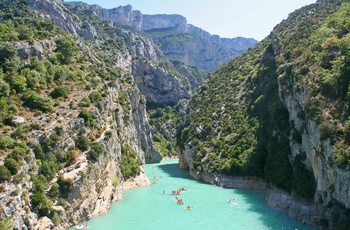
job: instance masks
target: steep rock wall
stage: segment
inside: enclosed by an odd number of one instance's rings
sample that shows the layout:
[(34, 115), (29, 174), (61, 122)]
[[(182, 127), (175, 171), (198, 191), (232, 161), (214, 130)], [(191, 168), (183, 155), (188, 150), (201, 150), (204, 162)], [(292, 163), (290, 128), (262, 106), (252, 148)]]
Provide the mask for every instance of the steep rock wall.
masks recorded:
[(315, 121), (308, 119), (304, 120), (299, 117), (300, 112), (305, 110), (304, 106), (308, 93), (308, 87), (304, 87), (304, 90), (300, 92), (293, 90), (293, 95), (286, 95), (281, 86), (280, 89), (280, 93), (285, 95), (284, 102), (290, 114), (290, 121), (302, 134), (302, 144), (299, 144), (292, 141), (290, 143), (292, 151), (292, 156), (305, 152), (307, 157), (306, 165), (312, 169), (317, 182), (317, 191), (315, 197), (315, 202), (323, 201), (321, 203), (326, 204), (334, 199), (343, 204), (346, 208), (350, 207), (349, 198), (350, 194), (349, 187), (350, 189), (349, 183), (350, 173), (339, 169), (335, 165), (333, 149), (329, 139), (323, 140), (322, 142), (318, 126)]
[[(117, 103), (121, 87), (117, 81), (108, 87), (108, 95), (103, 99), (103, 109), (91, 108), (90, 112), (95, 116), (98, 122), (95, 127), (91, 128), (86, 127), (82, 118), (78, 117), (80, 110), (76, 103), (89, 92), (81, 92), (74, 88), (70, 90), (74, 100), (62, 101), (62, 105), (52, 114), (43, 113), (33, 118), (27, 117), (23, 125), (30, 125), (37, 122), (41, 129), (32, 131), (28, 134), (29, 144), (34, 147), (44, 135), (48, 136), (60, 129), (60, 136), (63, 141), (57, 144), (56, 148), (67, 151), (68, 146), (73, 146), (78, 135), (94, 136), (97, 130), (102, 130), (100, 135), (94, 141), (104, 143), (107, 149), (107, 153), (100, 156), (96, 162), (87, 159), (87, 151), (80, 154), (74, 164), (60, 170), (54, 179), (50, 182), (50, 186), (56, 182), (59, 175), (71, 184), (60, 196), (65, 199), (64, 204), (54, 204), (52, 210), (60, 214), (61, 223), (55, 229), (65, 229), (92, 216), (106, 213), (110, 206), (111, 202), (120, 200), (124, 179), (120, 171), (121, 147), (124, 143), (131, 146), (143, 163), (148, 162), (159, 162), (162, 157), (153, 144), (145, 105), (143, 97), (135, 84), (128, 89), (123, 86), (123, 91), (127, 91), (130, 106), (129, 110), (125, 110)], [(30, 202), (30, 197), (33, 193), (33, 182), (28, 178), (24, 180), (18, 179), (1, 185), (2, 192), (0, 198), (1, 218), (10, 217), (15, 229), (42, 229), (55, 228), (49, 217), (39, 217), (37, 208)], [(55, 41), (37, 41), (32, 45), (25, 42), (12, 44), (17, 48), (18, 57), (24, 62), (30, 63), (30, 57), (36, 57), (43, 62), (48, 57), (42, 54), (44, 49), (49, 55), (55, 48)], [(24, 161), (18, 173), (22, 175), (34, 175), (38, 172), (39, 166), (35, 159), (34, 152), (30, 152), (30, 162)], [(53, 197), (58, 196), (57, 191), (52, 191), (49, 187), (47, 191), (48, 195)], [(120, 180), (121, 184), (115, 184), (116, 177)], [(109, 132), (108, 138), (104, 135)]]
[(59, 0), (53, 0), (55, 1), (47, 0), (29, 0), (27, 4), (30, 4), (34, 14), (36, 14), (46, 21), (53, 21), (58, 26), (70, 33), (79, 35), (85, 39), (90, 40), (94, 39), (96, 37), (97, 33), (94, 27), (93, 27), (88, 23), (80, 21), (75, 15), (68, 14), (67, 11), (63, 5), (63, 1)]
[[(117, 26), (122, 26), (131, 27), (139, 31), (146, 32), (151, 38), (153, 30), (159, 33), (165, 32), (165, 38), (153, 39), (156, 43), (160, 44), (160, 48), (164, 54), (170, 58), (179, 60), (188, 65), (192, 65), (197, 66), (207, 72), (211, 72), (220, 66), (257, 43), (256, 39), (239, 37), (237, 38), (221, 38), (217, 35), (212, 35), (202, 29), (187, 23), (187, 19), (180, 15), (167, 15), (163, 14), (151, 15), (143, 15), (140, 11), (134, 10), (131, 5), (121, 6), (108, 10), (102, 8), (95, 5), (91, 6), (80, 2), (70, 2), (69, 4), (80, 10), (91, 11), (91, 13), (98, 16), (103, 19), (108, 20), (113, 24)], [(170, 44), (166, 42), (168, 30), (172, 30), (190, 37), (191, 38)]]

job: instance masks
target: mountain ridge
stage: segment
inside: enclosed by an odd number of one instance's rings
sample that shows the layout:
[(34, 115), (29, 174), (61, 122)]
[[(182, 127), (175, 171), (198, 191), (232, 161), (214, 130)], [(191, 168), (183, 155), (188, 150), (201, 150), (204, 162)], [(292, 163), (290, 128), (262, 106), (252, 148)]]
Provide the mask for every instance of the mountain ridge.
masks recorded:
[[(187, 23), (187, 19), (183, 16), (177, 14), (167, 15), (169, 14), (144, 15), (138, 10), (133, 10), (132, 5), (121, 6), (111, 9), (105, 9), (97, 5), (91, 5), (81, 2), (66, 2), (79, 11), (92, 11), (91, 13), (97, 15), (103, 19), (107, 20), (117, 26), (127, 26), (133, 28), (137, 31), (142, 32), (150, 36), (163, 52), (167, 57), (182, 61), (188, 65), (196, 66), (208, 72), (212, 71), (229, 60), (240, 54), (258, 42), (252, 38), (237, 37), (235, 38), (222, 38), (217, 35), (212, 35), (208, 32), (200, 28)], [(172, 46), (167, 45), (169, 37), (173, 37), (173, 40), (181, 41)], [(174, 31), (171, 35), (167, 31)], [(195, 50), (196, 46), (200, 47)], [(201, 58), (202, 56), (207, 58)]]

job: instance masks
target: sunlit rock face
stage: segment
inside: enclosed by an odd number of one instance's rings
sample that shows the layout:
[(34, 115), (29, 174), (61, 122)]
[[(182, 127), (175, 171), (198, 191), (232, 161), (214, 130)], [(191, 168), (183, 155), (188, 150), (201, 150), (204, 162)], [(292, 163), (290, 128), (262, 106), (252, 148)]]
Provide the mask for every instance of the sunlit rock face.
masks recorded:
[[(221, 38), (217, 35), (212, 35), (202, 29), (187, 23), (187, 19), (183, 16), (174, 14), (170, 15), (163, 14), (151, 15), (146, 15), (137, 10), (133, 10), (132, 6), (128, 5), (107, 10), (95, 5), (90, 6), (84, 3), (71, 2), (67, 4), (73, 5), (81, 10), (89, 10), (94, 14), (104, 19), (109, 21), (116, 26), (133, 28), (137, 31), (142, 31), (152, 38), (166, 56), (170, 58), (182, 61), (184, 64), (196, 66), (208, 72), (215, 70), (221, 65), (245, 51), (257, 43), (256, 39), (243, 37), (231, 38)], [(169, 43), (169, 30), (172, 34), (170, 36), (175, 41)], [(157, 32), (157, 38), (152, 37), (152, 32)]]

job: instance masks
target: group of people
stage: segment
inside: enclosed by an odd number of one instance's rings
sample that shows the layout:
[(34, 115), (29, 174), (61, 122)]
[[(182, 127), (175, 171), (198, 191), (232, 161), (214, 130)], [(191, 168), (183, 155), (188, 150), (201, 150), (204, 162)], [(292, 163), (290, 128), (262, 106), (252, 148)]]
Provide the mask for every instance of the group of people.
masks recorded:
[(176, 200), (178, 204), (184, 204), (183, 200), (181, 198), (175, 197), (175, 201)]
[(173, 190), (172, 193), (174, 195), (180, 195), (181, 193), (181, 191), (179, 190)]
[[(179, 195), (182, 193), (180, 192), (188, 189), (184, 187), (182, 187), (177, 190), (172, 190), (172, 195)], [(181, 198), (175, 197), (175, 199), (177, 202), (177, 203), (182, 205), (183, 203), (184, 205), (184, 201)], [(187, 210), (192, 210), (192, 207), (188, 205), (186, 207)], [(166, 192), (164, 189), (162, 192), (163, 196)]]

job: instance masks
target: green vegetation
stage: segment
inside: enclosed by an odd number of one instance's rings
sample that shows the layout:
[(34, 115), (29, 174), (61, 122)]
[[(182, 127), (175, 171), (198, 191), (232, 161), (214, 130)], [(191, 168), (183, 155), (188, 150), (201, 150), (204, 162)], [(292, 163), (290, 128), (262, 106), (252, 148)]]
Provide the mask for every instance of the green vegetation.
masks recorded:
[(11, 173), (7, 167), (3, 165), (1, 165), (0, 168), (0, 180), (1, 182), (10, 180), (11, 178)]
[(85, 136), (79, 136), (76, 143), (76, 147), (80, 150), (83, 151), (87, 151), (90, 147), (90, 140)]
[(65, 99), (67, 99), (69, 96), (70, 92), (68, 88), (63, 86), (57, 86), (59, 87), (55, 87), (53, 91), (50, 94), (51, 97), (55, 99), (61, 97)]
[(13, 223), (7, 218), (2, 218), (4, 219), (0, 220), (0, 229), (5, 230), (12, 230), (13, 228)]
[(123, 145), (121, 149), (121, 159), (120, 166), (121, 172), (124, 177), (125, 178), (129, 178), (134, 176), (140, 173), (141, 171), (140, 169), (141, 161), (139, 158), (139, 157), (135, 151), (133, 150), (131, 146), (127, 145)]
[(98, 161), (99, 156), (105, 154), (107, 154), (107, 150), (103, 144), (101, 143), (93, 143), (91, 146), (91, 147), (87, 154), (88, 154), (87, 158), (92, 161)]
[(151, 126), (154, 131), (153, 138), (154, 143), (157, 148), (163, 156), (177, 156), (177, 141), (178, 137), (177, 134), (177, 130), (181, 123), (185, 120), (185, 115), (184, 111), (183, 105), (180, 103), (174, 106), (158, 107), (148, 107), (147, 112), (149, 115), (150, 120), (149, 122)]
[[(131, 109), (129, 95), (139, 93), (132, 80), (132, 76), (115, 67), (116, 55), (127, 47), (126, 40), (118, 35), (118, 28), (110, 27), (104, 21), (90, 15), (86, 17), (93, 20), (98, 29), (101, 43), (92, 43), (64, 32), (53, 23), (44, 21), (36, 15), (31, 14), (32, 10), (27, 1), (22, 0), (0, 1), (0, 125), (1, 129), (0, 138), (0, 156), (4, 163), (0, 168), (0, 182), (10, 181), (20, 184), (29, 180), (33, 180), (33, 186), (30, 191), (33, 195), (29, 196), (26, 186), (21, 186), (23, 190), (26, 212), (38, 212), (40, 216), (48, 216), (57, 227), (61, 222), (60, 213), (52, 209), (52, 205), (61, 205), (66, 208), (68, 204), (65, 200), (74, 188), (73, 181), (68, 179), (59, 174), (59, 169), (75, 164), (79, 156), (83, 156), (83, 151), (87, 151), (86, 156), (91, 167), (99, 158), (106, 155), (107, 151), (105, 143), (95, 141), (105, 132), (107, 123), (98, 112), (104, 111), (104, 101), (110, 87), (118, 86), (118, 92), (121, 96), (116, 106), (125, 109), (124, 114), (131, 114)], [(124, 168), (125, 178), (139, 173), (141, 162), (135, 152), (131, 148), (124, 151)], [(1, 229), (13, 229), (10, 219), (2, 218), (0, 222)], [(84, 126), (67, 122), (63, 119), (75, 120), (77, 115), (84, 120)], [(24, 123), (18, 124), (13, 122), (14, 117), (25, 117)], [(18, 52), (18, 46), (22, 46), (31, 51)], [(113, 183), (117, 186), (120, 182), (117, 176)], [(87, 56), (87, 51), (94, 53), (94, 57)], [(67, 124), (72, 124), (72, 128), (63, 127)], [(112, 136), (109, 130), (105, 137)], [(85, 180), (88, 175), (81, 177)], [(72, 144), (71, 140), (77, 141)]]
[(70, 36), (68, 35), (56, 39), (56, 52), (58, 52), (57, 57), (63, 64), (68, 64), (73, 62), (73, 57), (78, 54), (78, 47), (75, 40)]
[[(301, 135), (304, 131), (304, 126), (297, 130), (290, 122), (289, 113), (282, 100), (298, 93), (306, 93), (306, 98), (300, 108), (299, 118), (305, 121), (309, 119), (316, 121), (321, 135), (321, 140), (330, 139), (334, 148), (335, 160), (339, 168), (348, 169), (350, 165), (349, 144), (349, 107), (348, 103), (350, 76), (349, 18), (350, 4), (338, 1), (333, 4), (307, 6), (291, 14), (289, 19), (277, 26), (269, 39), (264, 40), (244, 54), (226, 64), (210, 75), (208, 81), (203, 84), (194, 95), (189, 107), (187, 122), (182, 123), (179, 146), (190, 148), (194, 151), (194, 167), (199, 171), (217, 172), (233, 175), (259, 176), (298, 197), (312, 199), (315, 193), (316, 185), (311, 169), (307, 167), (307, 161), (299, 155), (292, 159), (289, 142), (290, 136), (299, 145), (302, 141)], [(275, 40), (272, 46), (270, 40)]]

